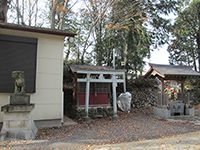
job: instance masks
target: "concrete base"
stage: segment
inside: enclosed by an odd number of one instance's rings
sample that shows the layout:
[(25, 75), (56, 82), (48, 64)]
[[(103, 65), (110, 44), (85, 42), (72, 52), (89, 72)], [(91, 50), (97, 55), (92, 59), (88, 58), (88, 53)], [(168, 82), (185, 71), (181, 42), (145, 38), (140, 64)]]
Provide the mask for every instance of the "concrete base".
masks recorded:
[(189, 108), (187, 109), (188, 111), (188, 115), (191, 116), (195, 116), (195, 109), (193, 108)]
[(21, 139), (30, 140), (35, 138), (37, 131), (37, 129), (33, 120), (31, 116), (31, 111), (34, 107), (33, 103), (32, 105), (21, 105), (23, 106), (17, 105), (18, 106), (11, 105), (7, 105), (2, 107), (2, 111), (4, 112), (3, 120), (3, 124), (1, 132), (1, 139)]
[(153, 107), (153, 111), (155, 115), (156, 116), (166, 119), (170, 117), (170, 110), (165, 107)]
[(31, 112), (34, 107), (34, 104), (24, 105), (11, 105), (7, 104), (9, 105), (5, 105), (1, 107), (1, 111), (5, 113), (5, 112), (8, 113), (17, 113), (20, 112), (18, 113), (23, 112)]
[[(168, 119), (169, 118), (174, 117), (171, 113), (169, 109), (166, 108), (168, 107), (154, 107), (153, 109), (154, 115), (160, 117), (161, 118)], [(186, 110), (186, 114), (184, 115), (179, 115), (182, 116), (195, 116), (194, 108), (187, 108)]]
[(194, 112), (195, 114), (193, 115), (200, 117), (200, 110), (199, 109), (195, 109)]
[(65, 116), (64, 118), (64, 122), (62, 124), (61, 119), (46, 120), (38, 120), (34, 121), (36, 126), (38, 129), (45, 128), (61, 127), (64, 126), (73, 126), (78, 124), (71, 119)]

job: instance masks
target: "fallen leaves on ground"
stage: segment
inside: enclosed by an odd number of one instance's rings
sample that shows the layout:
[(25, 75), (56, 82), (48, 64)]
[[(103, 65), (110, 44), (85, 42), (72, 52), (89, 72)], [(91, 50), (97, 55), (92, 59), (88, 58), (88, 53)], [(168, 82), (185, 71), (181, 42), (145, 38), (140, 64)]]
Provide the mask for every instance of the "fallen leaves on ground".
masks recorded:
[(56, 142), (66, 142), (76, 144), (84, 144), (89, 147), (94, 144), (111, 144), (124, 142), (135, 141), (142, 141), (146, 139), (151, 139), (163, 137), (171, 136), (184, 133), (196, 131), (200, 130), (200, 126), (196, 126), (188, 122), (171, 122), (163, 119), (159, 119), (155, 118), (153, 114), (151, 109), (147, 108), (145, 109), (139, 109), (133, 110), (129, 113), (123, 112), (118, 112), (118, 118), (114, 120), (110, 117), (111, 118), (106, 118), (96, 119), (92, 120), (88, 123), (82, 121), (78, 121), (78, 124), (69, 126), (49, 128), (39, 129), (37, 135), (36, 140), (30, 141), (8, 141), (0, 142), (0, 146), (4, 146), (6, 148), (11, 148), (15, 145), (22, 145), (33, 144), (31, 143), (38, 144), (34, 141), (40, 140), (38, 141), (45, 141), (42, 143), (37, 143), (42, 146), (52, 144)]
[(84, 122), (80, 122), (76, 125), (57, 128), (47, 128), (39, 130), (38, 134), (37, 139), (43, 140), (46, 139), (55, 141), (56, 140), (68, 141), (72, 142), (72, 141), (80, 143), (89, 144), (99, 144), (118, 143), (144, 139), (149, 139), (162, 137), (179, 134), (189, 132), (200, 130), (200, 126), (194, 126), (189, 123), (174, 122), (170, 122), (163, 119), (158, 119), (153, 116), (151, 109), (147, 108), (143, 109), (134, 110), (129, 113), (123, 112), (119, 112), (117, 120), (112, 120), (112, 118), (108, 118), (94, 119), (88, 123)]

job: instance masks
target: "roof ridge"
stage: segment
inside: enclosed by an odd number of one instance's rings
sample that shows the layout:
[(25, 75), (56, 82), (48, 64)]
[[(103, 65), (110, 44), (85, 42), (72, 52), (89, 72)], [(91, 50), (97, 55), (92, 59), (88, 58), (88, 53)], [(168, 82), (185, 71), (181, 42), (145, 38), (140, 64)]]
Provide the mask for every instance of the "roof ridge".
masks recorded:
[(40, 33), (49, 34), (59, 35), (73, 37), (76, 35), (75, 33), (67, 32), (63, 30), (54, 29), (42, 27), (38, 27), (32, 26), (22, 25), (10, 23), (0, 23), (0, 28), (9, 29), (24, 31), (32, 32), (36, 32)]
[(172, 67), (178, 67), (176, 68), (180, 67), (184, 67), (193, 68), (193, 66), (182, 65), (178, 65), (164, 64), (159, 64), (149, 63), (150, 66), (159, 66)]

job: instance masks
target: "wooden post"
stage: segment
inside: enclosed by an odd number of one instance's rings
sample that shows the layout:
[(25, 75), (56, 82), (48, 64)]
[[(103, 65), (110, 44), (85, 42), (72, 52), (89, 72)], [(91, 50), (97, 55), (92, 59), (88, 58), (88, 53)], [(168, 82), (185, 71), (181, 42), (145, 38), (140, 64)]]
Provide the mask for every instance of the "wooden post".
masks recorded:
[(125, 72), (123, 75), (124, 84), (123, 82), (124, 92), (126, 92), (126, 83)]
[(113, 96), (113, 118), (117, 118), (117, 105), (116, 94), (116, 90), (117, 84), (115, 75), (113, 73), (112, 78), (113, 82), (112, 82)]
[(164, 91), (164, 80), (161, 80), (161, 98), (160, 105), (163, 106), (163, 101), (164, 95), (163, 97)]
[(86, 86), (85, 99), (85, 108), (86, 118), (89, 118), (89, 102), (90, 88), (90, 74), (87, 74), (86, 81), (87, 79)]
[(188, 103), (187, 102), (184, 96), (184, 81), (181, 81), (181, 98), (184, 103)]

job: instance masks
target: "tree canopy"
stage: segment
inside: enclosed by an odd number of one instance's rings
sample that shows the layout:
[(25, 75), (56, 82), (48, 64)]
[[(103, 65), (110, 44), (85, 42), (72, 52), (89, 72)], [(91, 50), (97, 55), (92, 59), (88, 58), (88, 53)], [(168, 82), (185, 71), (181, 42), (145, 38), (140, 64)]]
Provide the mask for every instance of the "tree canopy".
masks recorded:
[[(130, 72), (135, 76), (142, 72), (145, 63), (144, 58), (150, 57), (152, 50), (165, 43), (170, 43), (170, 47), (168, 49), (171, 54), (180, 50), (172, 49), (177, 38), (175, 32), (173, 33), (174, 39), (171, 43), (169, 41), (172, 30), (172, 23), (168, 16), (170, 14), (181, 14), (180, 10), (187, 11), (181, 7), (184, 1), (176, 0), (109, 0), (59, 0), (43, 1), (43, 2), (36, 0), (15, 0), (9, 2), (8, 17), (8, 22), (13, 22), (18, 24), (41, 27), (48, 27), (77, 33), (77, 36), (73, 40), (69, 39), (66, 39), (65, 44), (65, 61), (69, 63), (84, 64), (94, 64), (99, 65), (112, 66), (113, 59), (113, 55), (115, 55), (116, 63), (116, 68), (123, 68)], [(177, 20), (173, 27), (176, 32), (180, 32), (181, 28), (184, 29), (184, 27), (179, 28), (174, 27), (179, 24), (184, 20), (178, 19)], [(175, 62), (174, 55), (171, 55), (170, 60), (171, 64)], [(198, 57), (198, 53), (194, 51), (195, 58)], [(194, 63), (192, 56), (189, 60)], [(181, 60), (185, 59), (181, 54)], [(191, 51), (187, 52), (192, 55)], [(181, 33), (186, 35), (188, 33)], [(189, 37), (194, 39), (196, 37)], [(176, 63), (179, 62), (177, 58)]]
[(168, 48), (168, 50), (170, 54), (170, 63), (173, 64), (181, 64), (193, 66), (196, 71), (200, 71), (200, 0), (193, 0), (192, 2), (187, 5), (182, 5), (182, 6), (178, 13), (178, 16), (172, 28), (172, 32), (173, 39), (170, 44)]

